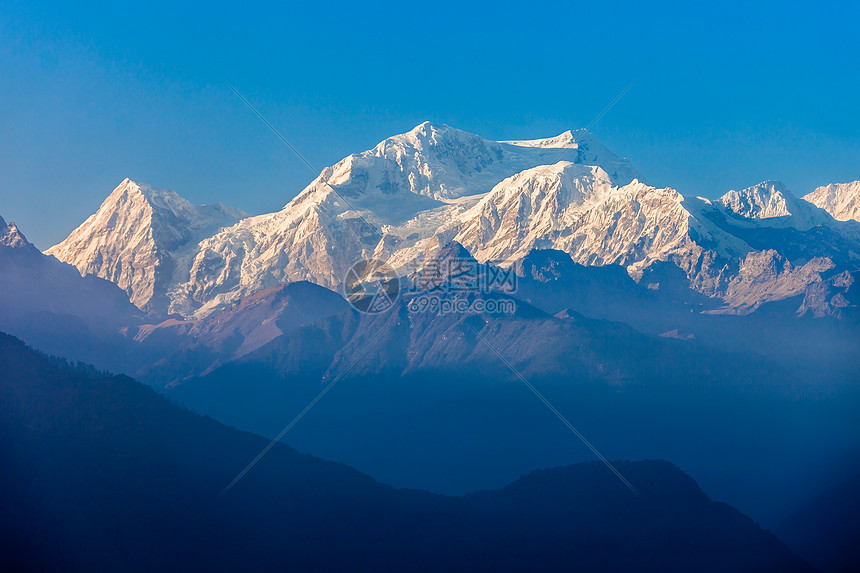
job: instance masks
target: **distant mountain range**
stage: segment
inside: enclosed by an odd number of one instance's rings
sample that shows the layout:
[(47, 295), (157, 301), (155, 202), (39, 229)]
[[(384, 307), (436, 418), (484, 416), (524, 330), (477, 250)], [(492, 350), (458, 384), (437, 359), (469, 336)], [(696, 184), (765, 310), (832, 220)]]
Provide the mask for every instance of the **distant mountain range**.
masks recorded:
[[(715, 495), (762, 520), (771, 521), (829, 478), (823, 468), (809, 469), (822, 454), (817, 444), (827, 443), (828, 455), (838, 458), (860, 450), (860, 437), (845, 407), (856, 400), (858, 330), (855, 323), (828, 318), (754, 321), (752, 317), (703, 316), (705, 322), (663, 331), (663, 336), (645, 335), (622, 323), (588, 318), (568, 306), (552, 315), (519, 299), (513, 314), (410, 312), (411, 294), (384, 313), (365, 316), (352, 309), (302, 324), (273, 312), (286, 327), (264, 345), (235, 359), (219, 360), (206, 336), (189, 345), (174, 342), (161, 360), (137, 374), (181, 403), (231, 425), (273, 437), (317, 394), (323, 385), (346, 372), (340, 384), (287, 437), (289, 444), (328, 459), (343, 461), (394, 485), (451, 493), (501, 485), (530, 469), (590, 459), (592, 454), (549, 413), (494, 352), (499, 351), (511, 365), (613, 455), (632, 458), (661, 457), (680, 464)], [(325, 299), (327, 290), (309, 283), (292, 283), (297, 309)], [(608, 313), (652, 303), (660, 313), (660, 299), (643, 287)], [(213, 323), (243, 322), (241, 307), (211, 315)], [(571, 300), (577, 297), (582, 282), (568, 275)], [(506, 295), (451, 295), (471, 302)], [(785, 475), (795, 475), (802, 469), (809, 482), (780, 479)], [(148, 340), (142, 340), (139, 351), (147, 353)], [(240, 341), (239, 331), (227, 328)], [(630, 289), (640, 288), (628, 278)], [(536, 283), (533, 293), (544, 293)]]
[(712, 312), (749, 313), (766, 303), (807, 294), (797, 310), (822, 315), (840, 314), (843, 304), (842, 295), (860, 266), (860, 183), (829, 185), (798, 200), (781, 183), (770, 181), (727, 194), (715, 201), (684, 195), (673, 189), (651, 187), (629, 162), (608, 151), (590, 134), (578, 131), (543, 140), (495, 142), (445, 126), (423, 123), (409, 132), (386, 139), (371, 150), (349, 156), (323, 172), (279, 212), (250, 217), (221, 205), (195, 207), (176, 195), (125, 179), (96, 212), (64, 241), (46, 251), (80, 270), (116, 282), (144, 310), (197, 319), (266, 287), (304, 280), (338, 291), (350, 266), (360, 258), (375, 257), (403, 270), (433, 256), (436, 247), (456, 241), (477, 259), (510, 266), (536, 249), (552, 249), (568, 253), (575, 262), (591, 266), (620, 265), (639, 282), (656, 263), (667, 262), (681, 269), (685, 285), (721, 303)]

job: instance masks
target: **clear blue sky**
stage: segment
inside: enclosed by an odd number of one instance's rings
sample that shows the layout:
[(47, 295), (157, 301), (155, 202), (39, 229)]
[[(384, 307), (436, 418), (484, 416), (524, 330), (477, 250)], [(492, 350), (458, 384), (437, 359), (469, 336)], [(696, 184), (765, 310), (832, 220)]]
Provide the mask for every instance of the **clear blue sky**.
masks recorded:
[(631, 80), (635, 86), (591, 131), (607, 146), (630, 159), (653, 184), (671, 186), (686, 194), (713, 196), (767, 179), (781, 179), (800, 195), (823, 183), (860, 180), (860, 44), (857, 40), (858, 3), (708, 3), (704, 5), (608, 2), (469, 5), (464, 1), (279, 5), (248, 2), (183, 6), (173, 3), (92, 3), (86, 7), (12, 1), (0, 6), (0, 215), (15, 221), (39, 248), (47, 248), (77, 226), (125, 176), (176, 191), (196, 203), (220, 201), (256, 214), (280, 208), (313, 178), (308, 170), (231, 92), (222, 81), (227, 78), (318, 168), (430, 119), (495, 139), (543, 137), (585, 125)]

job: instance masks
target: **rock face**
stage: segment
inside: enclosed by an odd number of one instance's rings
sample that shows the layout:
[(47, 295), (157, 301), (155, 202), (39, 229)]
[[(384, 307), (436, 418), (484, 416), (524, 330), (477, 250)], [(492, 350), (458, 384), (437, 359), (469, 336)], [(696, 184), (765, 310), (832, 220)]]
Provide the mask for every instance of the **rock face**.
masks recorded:
[[(549, 167), (524, 171), (500, 183), (474, 207), (461, 216), (456, 238), (480, 260), (520, 260), (534, 249), (552, 249), (567, 252), (575, 262), (585, 265), (622, 265), (636, 279), (653, 263), (667, 260), (683, 270), (693, 288), (707, 295), (721, 298), (726, 304), (720, 312), (746, 313), (756, 309), (760, 304), (804, 294), (805, 289), (837, 266), (832, 259), (800, 248), (794, 264), (784, 255), (786, 239), (780, 229), (789, 228), (795, 233), (824, 227), (841, 246), (850, 245), (854, 229), (844, 229), (824, 212), (796, 198), (779, 182), (766, 182), (739, 192), (732, 191), (714, 203), (701, 198), (687, 199), (672, 188), (657, 189), (637, 181), (619, 187), (598, 167), (585, 167), (562, 162)], [(770, 234), (763, 241), (757, 235), (763, 231)]]
[(220, 204), (195, 206), (172, 191), (155, 188), (126, 179), (107, 197), (96, 213), (91, 216), (64, 241), (45, 252), (77, 267), (82, 274), (93, 274), (115, 283), (126, 291), (134, 304), (143, 309), (161, 312), (167, 310), (166, 291), (174, 279), (174, 274), (182, 268), (188, 255), (200, 239), (209, 236), (221, 227), (233, 224), (246, 215), (240, 211)]
[(445, 126), (424, 123), (409, 132), (389, 138), (367, 152), (351, 155), (323, 172), (280, 211), (247, 218), (225, 227), (240, 215), (221, 207), (195, 208), (171, 192), (158, 192), (126, 180), (107, 200), (104, 206), (67, 240), (48, 251), (82, 270), (113, 280), (128, 291), (137, 306), (200, 318), (267, 287), (304, 280), (339, 291), (349, 266), (363, 257), (383, 259), (405, 274), (452, 240), (461, 243), (479, 262), (496, 261), (505, 267), (536, 249), (561, 250), (582, 265), (621, 265), (638, 281), (655, 262), (668, 262), (681, 269), (692, 289), (724, 301), (724, 312), (750, 312), (764, 302), (801, 295), (810, 285), (860, 265), (860, 224), (838, 221), (821, 208), (793, 196), (780, 182), (768, 181), (741, 191), (731, 191), (717, 201), (685, 197), (675, 189), (650, 187), (628, 162), (607, 150), (588, 133), (570, 132), (542, 140), (495, 142)]
[(855, 181), (850, 183), (832, 184), (820, 187), (811, 193), (803, 197), (803, 199), (826, 211), (835, 219), (841, 221), (860, 221), (860, 181)]

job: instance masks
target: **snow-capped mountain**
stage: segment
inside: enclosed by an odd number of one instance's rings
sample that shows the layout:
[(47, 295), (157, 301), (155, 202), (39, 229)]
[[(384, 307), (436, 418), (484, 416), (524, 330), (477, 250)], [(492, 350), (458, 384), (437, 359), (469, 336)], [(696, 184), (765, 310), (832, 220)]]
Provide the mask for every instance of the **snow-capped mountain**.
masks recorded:
[[(436, 126), (426, 121), (409, 132), (385, 140), (371, 150), (347, 157), (335, 166), (323, 172), (321, 179), (336, 189), (340, 195), (366, 202), (409, 193), (446, 202), (487, 192), (501, 180), (525, 169), (554, 163), (563, 158), (576, 164), (599, 165), (617, 182), (626, 183), (641, 177), (629, 162), (610, 152), (586, 132), (566, 132), (554, 138), (534, 141), (495, 142), (446, 126)], [(395, 224), (402, 205), (388, 205), (374, 210), (389, 224)]]
[(620, 184), (641, 177), (629, 163), (610, 152), (588, 134), (567, 132), (551, 140), (524, 142), (494, 142), (445, 126), (436, 126), (426, 122), (407, 133), (390, 138), (364, 153), (352, 155), (326, 170), (279, 212), (248, 218), (202, 242), (192, 262), (188, 279), (171, 290), (171, 310), (184, 315), (203, 314), (255, 291), (287, 281), (308, 280), (330, 288), (339, 288), (349, 267), (361, 257), (374, 256), (393, 260), (401, 267), (425, 251), (426, 243), (501, 181), (521, 171), (549, 164), (563, 157), (576, 164), (601, 166), (606, 178)]
[(643, 262), (656, 255), (670, 250), (683, 240), (688, 227), (689, 214), (682, 206), (683, 196), (671, 189), (657, 189), (635, 180), (626, 185), (617, 186), (602, 168), (595, 166), (582, 166), (563, 161), (551, 165), (525, 170), (501, 182), (475, 206), (461, 216), (455, 238), (480, 260), (514, 260), (522, 258), (535, 248), (561, 250), (570, 254), (575, 261), (590, 265), (620, 264), (626, 266)]
[(453, 240), (461, 244), (480, 262), (495, 261), (507, 266), (536, 248), (561, 250), (583, 265), (621, 265), (638, 281), (654, 262), (668, 262), (680, 268), (696, 291), (725, 301), (725, 312), (749, 312), (765, 302), (803, 294), (807, 287), (843, 270), (855, 270), (860, 259), (860, 234), (856, 222), (840, 222), (812, 203), (795, 198), (781, 183), (768, 181), (741, 191), (731, 191), (717, 201), (686, 197), (674, 189), (649, 186), (630, 163), (607, 150), (587, 132), (566, 132), (550, 139), (494, 142), (466, 132), (425, 122), (409, 132), (386, 139), (371, 150), (349, 156), (323, 172), (280, 211), (234, 221), (241, 215), (221, 207), (215, 209), (220, 217), (208, 217), (171, 192), (158, 192), (127, 180), (110, 196), (101, 209), (64, 242), (48, 251), (88, 272), (109, 278), (129, 291), (137, 305), (199, 318), (257, 291), (283, 283), (305, 280), (338, 290), (351, 264), (364, 257), (383, 258), (404, 274)]
[(803, 203), (789, 192), (785, 185), (778, 181), (766, 181), (740, 191), (732, 190), (719, 198), (717, 202), (741, 217), (763, 220), (768, 219), (798, 217), (812, 212), (808, 204)]
[(807, 201), (826, 211), (835, 219), (841, 221), (847, 221), (852, 220), (860, 222), (860, 181), (855, 181), (850, 183), (832, 184), (820, 187), (802, 198)]
[(4, 247), (16, 249), (34, 250), (38, 251), (34, 245), (28, 241), (18, 228), (14, 222), (6, 222), (0, 215), (0, 247)]
[(700, 198), (687, 199), (672, 188), (659, 189), (634, 180), (631, 184), (615, 186), (600, 168), (579, 166), (561, 162), (547, 168), (526, 170), (500, 183), (474, 207), (462, 215), (455, 239), (481, 260), (513, 261), (521, 259), (534, 249), (552, 249), (567, 252), (575, 262), (585, 265), (622, 265), (636, 279), (655, 261), (670, 261), (683, 270), (693, 287), (705, 294), (723, 299), (726, 305), (722, 312), (749, 312), (765, 302), (796, 296), (836, 265), (826, 257), (805, 256), (795, 265), (775, 248), (759, 250), (731, 228), (714, 222), (722, 216), (721, 206), (741, 217), (756, 220), (748, 225), (787, 226), (803, 231), (832, 222), (830, 215), (795, 197), (779, 182), (766, 182), (739, 192), (733, 191), (714, 203)]
[(821, 208), (792, 194), (784, 184), (778, 181), (766, 181), (739, 191), (731, 190), (716, 201), (739, 217), (755, 220), (759, 223), (771, 227), (793, 227), (799, 230), (805, 231), (817, 226), (833, 227), (839, 230), (847, 230), (845, 225), (834, 224), (834, 218)]
[(48, 249), (46, 253), (77, 267), (82, 274), (92, 274), (114, 282), (126, 291), (134, 304), (143, 309), (161, 312), (167, 310), (165, 293), (175, 279), (173, 275), (182, 273), (189, 257), (200, 240), (211, 235), (220, 228), (235, 223), (246, 215), (239, 210), (219, 204), (195, 206), (172, 191), (152, 187), (126, 179), (107, 197), (96, 213), (91, 216), (64, 241)]

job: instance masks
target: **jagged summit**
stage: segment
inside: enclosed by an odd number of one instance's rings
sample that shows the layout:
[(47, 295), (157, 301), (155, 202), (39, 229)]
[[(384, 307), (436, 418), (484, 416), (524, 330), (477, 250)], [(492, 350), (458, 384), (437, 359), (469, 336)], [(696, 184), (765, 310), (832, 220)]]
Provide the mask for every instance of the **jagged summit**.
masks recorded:
[(627, 160), (620, 158), (601, 145), (589, 134), (575, 142), (571, 131), (550, 139), (524, 142), (497, 142), (448, 126), (424, 122), (408, 132), (385, 139), (371, 150), (349, 156), (331, 168), (325, 170), (320, 178), (348, 197), (375, 195), (392, 195), (405, 191), (443, 201), (448, 201), (488, 191), (501, 180), (525, 169), (558, 162), (561, 147), (572, 144), (562, 158), (575, 163), (602, 166), (620, 185), (641, 177)]
[(563, 161), (556, 164), (528, 169), (501, 182), (474, 207), (463, 215), (456, 239), (474, 253), (479, 260), (514, 260), (524, 257), (533, 249), (554, 249), (567, 252), (578, 262), (591, 265), (616, 264), (628, 265), (659, 257), (684, 240), (690, 214), (682, 206), (683, 197), (676, 190), (655, 188), (634, 180), (627, 185), (617, 186), (602, 168)]
[(793, 228), (805, 231), (817, 226), (831, 229), (854, 240), (860, 239), (860, 233), (856, 225), (836, 221), (830, 213), (812, 201), (798, 198), (780, 181), (766, 181), (739, 191), (730, 191), (717, 200), (716, 204), (721, 205), (734, 214), (745, 219), (755, 220), (771, 228)]
[(141, 198), (155, 207), (172, 209), (178, 211), (187, 209), (188, 202), (171, 190), (157, 188), (125, 178), (120, 184), (108, 197), (103, 204), (128, 199)]
[(183, 252), (222, 227), (234, 224), (246, 214), (238, 210), (218, 204), (198, 206), (193, 205), (173, 191), (155, 188), (126, 178), (109, 195), (95, 212), (65, 240), (45, 252), (77, 267), (82, 274), (92, 274), (114, 282), (126, 291), (133, 303), (142, 309), (163, 312), (167, 310), (163, 294), (175, 271), (182, 266)]
[(797, 198), (791, 194), (785, 185), (779, 181), (769, 180), (747, 188), (740, 191), (732, 190), (719, 198), (718, 202), (738, 215), (753, 219), (765, 219), (777, 217), (784, 217), (794, 215), (798, 204)]
[(195, 206), (172, 190), (155, 187), (126, 178), (104, 201), (99, 210), (116, 208), (121, 202), (127, 202), (132, 206), (138, 206), (141, 200), (146, 202), (154, 211), (169, 212), (179, 217), (183, 217), (193, 226), (207, 225), (220, 217), (226, 220), (233, 219), (237, 220), (249, 216), (241, 210), (218, 203)]
[(478, 136), (442, 123), (436, 123), (429, 121), (424, 121), (407, 132), (387, 138), (384, 142), (388, 141), (410, 139), (417, 141), (425, 141), (432, 144), (437, 144), (442, 140), (446, 138), (454, 138), (463, 139), (474, 138), (483, 139)]
[[(575, 149), (579, 146), (586, 146), (597, 145), (603, 147), (593, 135), (584, 129), (577, 129), (573, 130), (567, 130), (555, 136), (530, 140), (499, 140), (494, 143), (518, 147), (556, 149), (561, 150), (565, 148)], [(446, 137), (454, 137), (462, 139), (475, 138), (485, 140), (479, 136), (444, 124), (437, 124), (429, 121), (425, 121), (406, 133), (388, 139), (394, 139), (410, 137), (419, 140), (431, 141), (437, 143)]]
[(826, 211), (835, 219), (839, 221), (847, 221), (851, 220), (860, 222), (860, 180), (848, 183), (837, 183), (819, 187), (809, 194), (801, 198)]
[(0, 215), (0, 246), (11, 248), (37, 250), (26, 238), (14, 222), (9, 221), (8, 224)]

